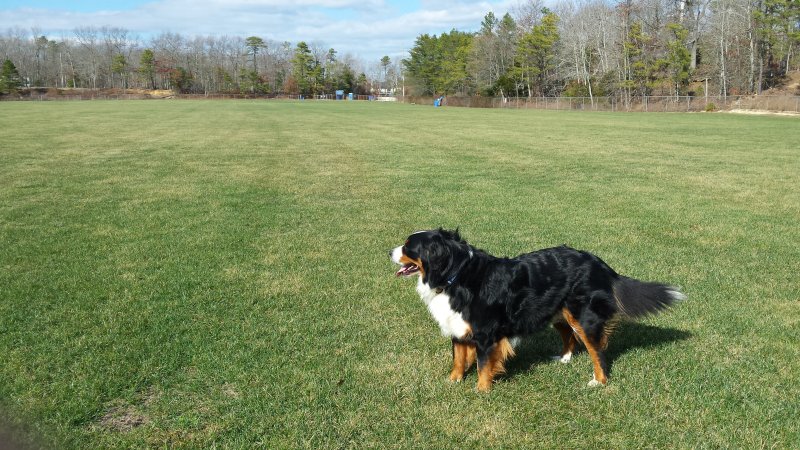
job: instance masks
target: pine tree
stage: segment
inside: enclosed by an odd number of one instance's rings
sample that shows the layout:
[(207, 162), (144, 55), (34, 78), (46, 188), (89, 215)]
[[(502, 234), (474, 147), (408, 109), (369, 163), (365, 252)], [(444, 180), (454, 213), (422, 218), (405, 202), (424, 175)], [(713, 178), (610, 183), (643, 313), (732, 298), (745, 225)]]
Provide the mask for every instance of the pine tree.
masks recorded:
[(555, 68), (556, 45), (560, 38), (557, 26), (559, 19), (557, 15), (545, 9), (541, 24), (534, 26), (531, 31), (523, 34), (518, 42), (515, 63), (514, 74), (519, 83), (527, 92), (528, 96), (532, 96), (535, 90), (539, 95), (545, 95), (549, 89), (549, 78)]
[(628, 102), (632, 96), (645, 96), (651, 93), (656, 78), (655, 74), (656, 66), (654, 58), (649, 49), (653, 43), (653, 39), (643, 31), (642, 23), (637, 21), (632, 23), (627, 31), (626, 38), (622, 43), (623, 56), (626, 66), (620, 86), (627, 94)]
[(759, 78), (761, 87), (769, 88), (776, 84), (779, 80), (789, 69), (794, 46), (800, 43), (800, 3), (796, 0), (763, 0), (752, 14), (757, 26), (761, 63)]
[(241, 76), (247, 79), (251, 89), (251, 93), (255, 94), (257, 87), (262, 83), (258, 82), (260, 78), (258, 73), (257, 58), (258, 53), (261, 49), (266, 47), (266, 44), (262, 38), (255, 36), (246, 37), (246, 46), (248, 50), (248, 54), (250, 54), (252, 58), (252, 70), (250, 74), (246, 73)]
[(413, 48), (409, 52), (411, 57), (402, 61), (408, 75), (417, 86), (419, 93), (423, 95), (435, 95), (457, 93), (467, 93), (471, 88), (471, 80), (467, 72), (467, 61), (471, 51), (473, 40), (473, 34), (453, 30), (449, 33), (444, 33), (440, 36), (420, 35), (417, 39)]
[(314, 58), (311, 51), (306, 43), (302, 41), (297, 44), (292, 61), (293, 69), (293, 76), (299, 91), (303, 95), (312, 95), (316, 94), (322, 79), (322, 68), (318, 61)]
[(127, 89), (128, 85), (127, 84), (128, 64), (126, 59), (123, 54), (118, 54), (113, 57), (111, 68), (112, 75), (113, 74), (119, 75), (122, 79), (123, 83), (123, 89)]
[(2, 69), (0, 72), (0, 94), (14, 93), (22, 85), (20, 76), (16, 67), (11, 60), (7, 59), (3, 62)]
[(675, 95), (677, 96), (684, 92), (690, 81), (691, 61), (691, 51), (686, 47), (685, 42), (689, 32), (682, 25), (675, 23), (671, 23), (666, 26), (673, 33), (673, 38), (667, 43), (668, 51), (666, 59), (666, 65), (670, 79), (675, 90)]
[(380, 61), (381, 66), (383, 70), (383, 78), (382, 83), (381, 85), (383, 89), (386, 89), (387, 75), (388, 69), (391, 63), (391, 59), (387, 56), (383, 56)]
[(156, 89), (155, 76), (155, 71), (156, 65), (154, 53), (151, 49), (145, 49), (142, 53), (140, 61), (139, 73), (146, 82), (147, 80), (150, 89)]

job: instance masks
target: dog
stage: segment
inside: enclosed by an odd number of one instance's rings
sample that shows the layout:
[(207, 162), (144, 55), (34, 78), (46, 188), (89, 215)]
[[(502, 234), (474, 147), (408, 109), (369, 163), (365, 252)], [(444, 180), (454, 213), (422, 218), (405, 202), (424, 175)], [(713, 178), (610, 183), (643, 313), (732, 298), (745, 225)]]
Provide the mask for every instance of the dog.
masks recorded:
[(569, 362), (579, 340), (584, 345), (593, 363), (593, 377), (588, 386), (606, 386), (608, 378), (608, 370), (603, 353), (615, 324), (620, 317), (636, 318), (663, 310), (686, 297), (679, 289), (662, 283), (644, 282), (619, 275), (600, 258), (590, 253), (563, 246), (539, 250), (512, 258), (496, 257), (467, 243), (458, 232), (439, 229), (412, 233), (403, 244), (390, 251), (390, 258), (402, 267), (395, 274), (400, 277), (418, 276), (417, 291), (444, 335), (452, 338), (453, 362), (449, 380), (457, 382), (464, 378), (465, 371), (477, 361), (478, 391), (489, 392), (496, 374), (504, 372), (505, 361), (514, 355), (514, 347), (519, 339), (551, 324), (560, 334), (563, 344), (561, 354), (555, 358), (565, 363)]

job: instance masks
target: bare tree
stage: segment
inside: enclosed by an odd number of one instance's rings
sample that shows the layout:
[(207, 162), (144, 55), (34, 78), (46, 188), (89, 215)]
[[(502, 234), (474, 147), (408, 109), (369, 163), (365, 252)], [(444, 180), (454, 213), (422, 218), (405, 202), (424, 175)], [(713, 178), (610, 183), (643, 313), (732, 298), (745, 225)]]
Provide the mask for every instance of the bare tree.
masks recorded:
[(542, 0), (529, 0), (523, 1), (519, 0), (516, 4), (512, 6), (511, 11), (513, 17), (518, 27), (525, 32), (529, 31), (536, 25), (540, 23), (543, 15), (544, 3)]
[(76, 52), (77, 59), (84, 68), (91, 82), (91, 88), (97, 89), (98, 85), (98, 79), (100, 75), (100, 52), (98, 30), (93, 27), (79, 27), (74, 30), (75, 39), (79, 46), (79, 51)]

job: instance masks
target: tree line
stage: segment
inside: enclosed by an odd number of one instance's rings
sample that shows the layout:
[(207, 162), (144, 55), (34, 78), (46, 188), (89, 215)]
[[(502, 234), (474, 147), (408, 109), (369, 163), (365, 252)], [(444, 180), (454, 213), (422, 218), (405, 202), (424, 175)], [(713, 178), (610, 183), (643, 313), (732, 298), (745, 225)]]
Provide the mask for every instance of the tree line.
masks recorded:
[(332, 93), (337, 90), (358, 94), (393, 90), (399, 81), (399, 62), (393, 64), (388, 56), (366, 69), (363, 63), (351, 55), (340, 56), (335, 49), (324, 47), (320, 44), (278, 42), (251, 36), (246, 38), (225, 36), (189, 37), (167, 31), (144, 42), (122, 27), (79, 27), (60, 39), (50, 39), (36, 30), (10, 29), (0, 36), (0, 57), (4, 72), (0, 74), (0, 92), (25, 87), (87, 88), (94, 89), (124, 88), (167, 89), (187, 93), (215, 94), (219, 93), (261, 95), (288, 94), (312, 96)]
[(648, 95), (720, 95), (757, 93), (780, 84), (788, 71), (798, 68), (800, 36), (800, 0), (559, 0), (548, 10), (540, 0), (526, 0), (501, 17), (487, 12), (477, 32), (452, 31), (438, 35), (419, 35), (405, 60), (392, 62), (388, 56), (368, 68), (351, 55), (339, 56), (336, 50), (318, 44), (278, 42), (256, 37), (187, 37), (167, 31), (144, 42), (121, 27), (80, 27), (60, 39), (51, 39), (34, 30), (10, 29), (0, 36), (0, 93), (27, 86), (93, 88), (127, 88), (168, 89), (191, 93), (221, 93), (263, 95), (280, 94), (319, 95), (341, 90), (358, 94), (394, 93), (402, 85), (416, 95), (551, 96), (614, 96), (627, 100)]
[(529, 0), (499, 18), (491, 12), (486, 14), (478, 32), (469, 33), (456, 30), (438, 35), (420, 34), (403, 63), (407, 83), (417, 95), (550, 96), (614, 96), (628, 100), (647, 95), (720, 95), (757, 93), (780, 84), (788, 71), (799, 68), (797, 49), (800, 42), (800, 0), (561, 0), (550, 9), (544, 7), (541, 0)]

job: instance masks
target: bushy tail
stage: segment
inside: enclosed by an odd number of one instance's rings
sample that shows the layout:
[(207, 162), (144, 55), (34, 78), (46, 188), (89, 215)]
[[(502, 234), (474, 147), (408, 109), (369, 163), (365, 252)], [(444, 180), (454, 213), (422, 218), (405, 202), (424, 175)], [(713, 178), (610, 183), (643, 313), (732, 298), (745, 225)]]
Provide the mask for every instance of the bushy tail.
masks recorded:
[(628, 317), (634, 318), (657, 313), (678, 301), (684, 300), (686, 296), (677, 288), (659, 283), (641, 281), (621, 276), (614, 284), (613, 289), (619, 312)]

